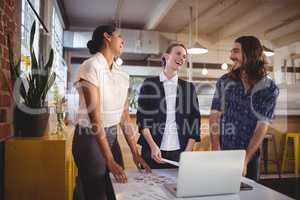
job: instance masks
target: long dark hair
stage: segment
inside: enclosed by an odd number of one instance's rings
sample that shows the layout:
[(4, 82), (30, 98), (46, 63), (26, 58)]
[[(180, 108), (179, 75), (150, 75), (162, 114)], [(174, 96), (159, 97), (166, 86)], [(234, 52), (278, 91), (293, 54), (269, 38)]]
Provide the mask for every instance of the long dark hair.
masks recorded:
[(263, 52), (263, 48), (260, 42), (256, 37), (252, 36), (242, 36), (238, 38), (234, 41), (241, 44), (243, 59), (244, 62), (240, 68), (231, 71), (229, 75), (234, 79), (238, 79), (242, 71), (246, 73), (247, 79), (252, 86), (267, 75), (266, 65), (267, 63), (266, 58)]
[[(184, 48), (187, 54), (187, 50), (184, 44), (176, 42), (177, 43), (171, 43), (166, 50), (165, 53), (169, 54), (172, 50), (173, 48), (179, 46)], [(162, 66), (165, 67), (166, 65), (166, 60), (164, 56), (160, 59), (162, 59)]]
[(104, 34), (105, 32), (109, 34), (110, 35), (112, 35), (113, 32), (117, 30), (116, 29), (115, 26), (111, 25), (102, 25), (100, 26), (99, 26), (94, 30), (92, 35), (92, 39), (88, 41), (87, 46), (88, 49), (91, 54), (95, 54), (101, 50), (103, 47), (104, 49)]

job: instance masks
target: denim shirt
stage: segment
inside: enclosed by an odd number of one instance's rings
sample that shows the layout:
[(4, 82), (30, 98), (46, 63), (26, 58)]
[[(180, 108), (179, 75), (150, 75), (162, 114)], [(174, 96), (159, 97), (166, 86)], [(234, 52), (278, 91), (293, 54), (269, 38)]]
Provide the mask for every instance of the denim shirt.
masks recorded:
[(258, 121), (269, 121), (272, 119), (277, 99), (279, 93), (279, 89), (271, 78), (267, 76), (255, 84), (251, 89), (246, 92), (241, 80), (240, 79), (236, 80), (231, 79), (228, 74), (224, 74), (216, 83), (216, 89), (212, 103), (211, 110), (216, 110), (222, 112), (220, 120), (220, 141), (221, 149), (225, 150), (236, 149), (247, 149), (255, 129)]

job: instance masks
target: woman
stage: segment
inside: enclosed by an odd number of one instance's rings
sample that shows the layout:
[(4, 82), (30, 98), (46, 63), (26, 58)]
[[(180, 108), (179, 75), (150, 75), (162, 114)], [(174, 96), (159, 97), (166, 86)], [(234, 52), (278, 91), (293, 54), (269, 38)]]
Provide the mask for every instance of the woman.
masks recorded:
[(117, 181), (123, 183), (127, 182), (127, 178), (124, 172), (124, 166), (120, 148), (117, 139), (117, 133), (119, 124), (130, 147), (135, 164), (140, 167), (150, 170), (148, 166), (138, 153), (134, 136), (133, 131), (130, 125), (130, 118), (128, 113), (127, 98), (127, 92), (129, 85), (129, 76), (116, 65), (113, 60), (121, 54), (123, 47), (123, 40), (119, 32), (117, 32), (113, 26), (106, 25), (97, 27), (93, 33), (92, 39), (86, 44), (92, 56), (84, 62), (80, 67), (75, 84), (79, 94), (79, 99), (80, 103), (78, 115), (78, 120), (73, 139), (73, 156), (79, 172), (79, 179), (82, 185), (83, 192), (86, 200), (114, 199), (112, 187), (107, 169), (113, 174)]
[(162, 161), (163, 158), (175, 161), (179, 161), (179, 156), (182, 151), (192, 151), (195, 141), (200, 141), (200, 115), (197, 96), (193, 84), (178, 78), (178, 71), (186, 61), (187, 51), (184, 45), (179, 43), (174, 43), (168, 47), (162, 59), (163, 69), (159, 76), (145, 79), (141, 88), (138, 100), (137, 123), (141, 134), (138, 142), (142, 145), (142, 156), (150, 166), (152, 168), (168, 168), (173, 166), (167, 164)]

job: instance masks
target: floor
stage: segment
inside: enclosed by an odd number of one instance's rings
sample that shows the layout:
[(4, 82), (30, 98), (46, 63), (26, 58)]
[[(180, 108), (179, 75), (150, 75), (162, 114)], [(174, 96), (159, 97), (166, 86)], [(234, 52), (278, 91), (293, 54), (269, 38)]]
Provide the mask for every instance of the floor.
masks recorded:
[(276, 175), (263, 175), (260, 180), (259, 183), (260, 183), (270, 188), (286, 195), (297, 200), (300, 200), (300, 177), (296, 178), (294, 175), (290, 174), (284, 174), (282, 178), (278, 178), (278, 176)]

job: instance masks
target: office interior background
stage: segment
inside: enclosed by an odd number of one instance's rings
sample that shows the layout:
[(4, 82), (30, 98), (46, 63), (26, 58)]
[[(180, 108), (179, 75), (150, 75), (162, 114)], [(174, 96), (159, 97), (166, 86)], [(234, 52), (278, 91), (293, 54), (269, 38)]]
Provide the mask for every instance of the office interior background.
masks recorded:
[[(34, 187), (44, 187), (44, 191), (57, 191), (55, 198), (71, 199), (76, 169), (72, 160), (70, 144), (74, 128), (72, 120), (77, 99), (73, 84), (80, 65), (89, 55), (86, 45), (95, 27), (102, 24), (116, 24), (122, 34), (125, 44), (124, 51), (118, 64), (130, 75), (129, 106), (132, 122), (135, 128), (135, 115), (140, 85), (146, 77), (158, 75), (162, 69), (161, 64), (161, 57), (170, 42), (179, 41), (187, 46), (200, 45), (204, 51), (200, 54), (189, 54), (188, 61), (179, 73), (179, 77), (193, 82), (196, 86), (201, 114), (201, 141), (194, 146), (195, 151), (210, 151), (210, 141), (208, 121), (212, 97), (214, 93), (216, 80), (229, 71), (231, 64), (229, 57), (234, 39), (243, 35), (253, 35), (259, 38), (264, 47), (270, 61), (268, 72), (280, 89), (275, 115), (262, 146), (263, 157), (261, 161), (261, 182), (294, 198), (299, 197), (299, 181), (295, 177), (300, 173), (295, 171), (296, 165), (295, 158), (300, 156), (300, 142), (295, 146), (296, 140), (300, 141), (300, 0), (294, 0), (99, 0), (0, 0), (0, 195), (0, 199), (14, 195), (15, 191), (29, 191)], [(33, 47), (37, 55), (48, 59), (51, 47), (54, 51), (53, 71), (58, 75), (47, 96), (50, 113), (49, 123), (47, 134), (53, 139), (40, 139), (16, 138), (14, 131), (14, 104), (9, 85), (11, 80), (7, 34), (11, 35), (15, 58), (20, 58), (22, 74), (30, 73), (31, 67), (29, 42), (31, 26), (35, 20), (37, 28)], [(118, 135), (127, 169), (134, 168), (129, 149), (122, 134)], [(299, 137), (286, 141), (287, 133), (298, 133)], [(63, 123), (58, 120), (59, 112), (63, 114)], [(284, 168), (282, 166), (284, 156), (287, 157)], [(288, 149), (287, 155), (283, 155), (284, 149)], [(45, 172), (50, 179), (44, 178)], [(25, 175), (31, 176), (29, 181)]]

